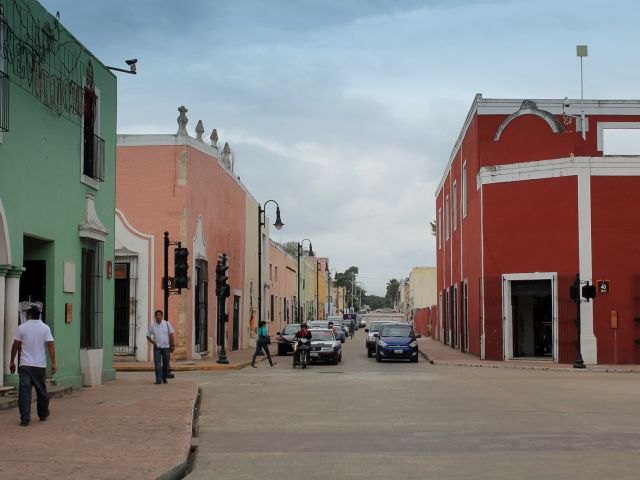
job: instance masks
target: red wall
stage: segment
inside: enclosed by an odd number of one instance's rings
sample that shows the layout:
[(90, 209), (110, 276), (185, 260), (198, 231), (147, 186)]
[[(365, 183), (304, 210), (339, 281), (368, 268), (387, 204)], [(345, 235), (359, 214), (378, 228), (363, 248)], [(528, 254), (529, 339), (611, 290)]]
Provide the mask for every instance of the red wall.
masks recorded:
[[(640, 177), (591, 177), (593, 274), (594, 284), (598, 279), (610, 281), (610, 294), (598, 295), (594, 301), (594, 328), (598, 343), (598, 363), (640, 363), (639, 353), (640, 347), (635, 341), (640, 338), (640, 321), (634, 319), (640, 316)], [(618, 330), (611, 328), (611, 311), (616, 311), (618, 316)]]

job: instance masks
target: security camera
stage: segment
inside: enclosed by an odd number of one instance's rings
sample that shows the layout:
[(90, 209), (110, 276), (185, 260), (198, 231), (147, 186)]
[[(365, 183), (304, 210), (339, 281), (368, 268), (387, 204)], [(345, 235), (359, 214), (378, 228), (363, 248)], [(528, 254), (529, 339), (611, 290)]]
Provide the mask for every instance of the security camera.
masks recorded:
[(564, 98), (564, 102), (563, 106), (566, 107), (570, 107), (570, 102), (568, 101), (568, 97), (566, 97)]
[(136, 67), (137, 59), (130, 59), (125, 61), (126, 64), (129, 65), (131, 74), (132, 73), (136, 73)]

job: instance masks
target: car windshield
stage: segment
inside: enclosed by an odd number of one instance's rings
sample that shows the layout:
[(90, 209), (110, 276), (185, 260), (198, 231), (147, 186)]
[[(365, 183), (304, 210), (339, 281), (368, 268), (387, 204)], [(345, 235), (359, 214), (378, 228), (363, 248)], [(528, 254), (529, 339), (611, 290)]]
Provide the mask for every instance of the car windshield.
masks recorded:
[(312, 335), (312, 340), (330, 341), (335, 339), (333, 332), (328, 330), (313, 330), (311, 331)]
[(412, 337), (412, 330), (410, 326), (400, 325), (386, 325), (381, 329), (380, 334), (383, 337)]
[(310, 322), (307, 324), (311, 327), (309, 328), (327, 328), (328, 326), (328, 322), (320, 322), (316, 321), (314, 322)]
[(386, 322), (374, 322), (371, 324), (370, 331), (375, 332), (379, 331), (385, 323)]
[(300, 325), (286, 325), (284, 329), (282, 334), (285, 335), (293, 335), (299, 331), (300, 329)]

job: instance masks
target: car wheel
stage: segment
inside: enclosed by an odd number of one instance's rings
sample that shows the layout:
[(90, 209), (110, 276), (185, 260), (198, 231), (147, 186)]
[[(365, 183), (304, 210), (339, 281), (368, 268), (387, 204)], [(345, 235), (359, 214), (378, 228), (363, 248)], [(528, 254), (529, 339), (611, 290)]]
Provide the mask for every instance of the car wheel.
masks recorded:
[(367, 356), (368, 358), (372, 358), (373, 354), (372, 355), (372, 351), (369, 347), (367, 350)]
[(415, 358), (411, 358), (410, 361), (412, 363), (418, 363), (419, 360), (417, 356)]
[(338, 358), (338, 362), (341, 362), (342, 360), (342, 355), (341, 352)]
[(277, 352), (278, 356), (285, 356), (286, 354), (284, 350), (284, 348), (279, 345), (278, 346)]
[(382, 359), (379, 353), (379, 352), (376, 351), (376, 362), (381, 363), (382, 361)]

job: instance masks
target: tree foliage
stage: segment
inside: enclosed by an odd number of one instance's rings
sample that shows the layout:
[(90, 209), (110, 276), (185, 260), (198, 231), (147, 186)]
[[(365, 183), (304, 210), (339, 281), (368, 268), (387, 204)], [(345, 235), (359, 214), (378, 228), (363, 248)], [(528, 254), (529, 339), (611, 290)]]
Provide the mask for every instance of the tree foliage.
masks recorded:
[(386, 287), (386, 292), (385, 299), (387, 307), (394, 307), (397, 297), (398, 291), (400, 286), (400, 282), (394, 278), (389, 280)]

